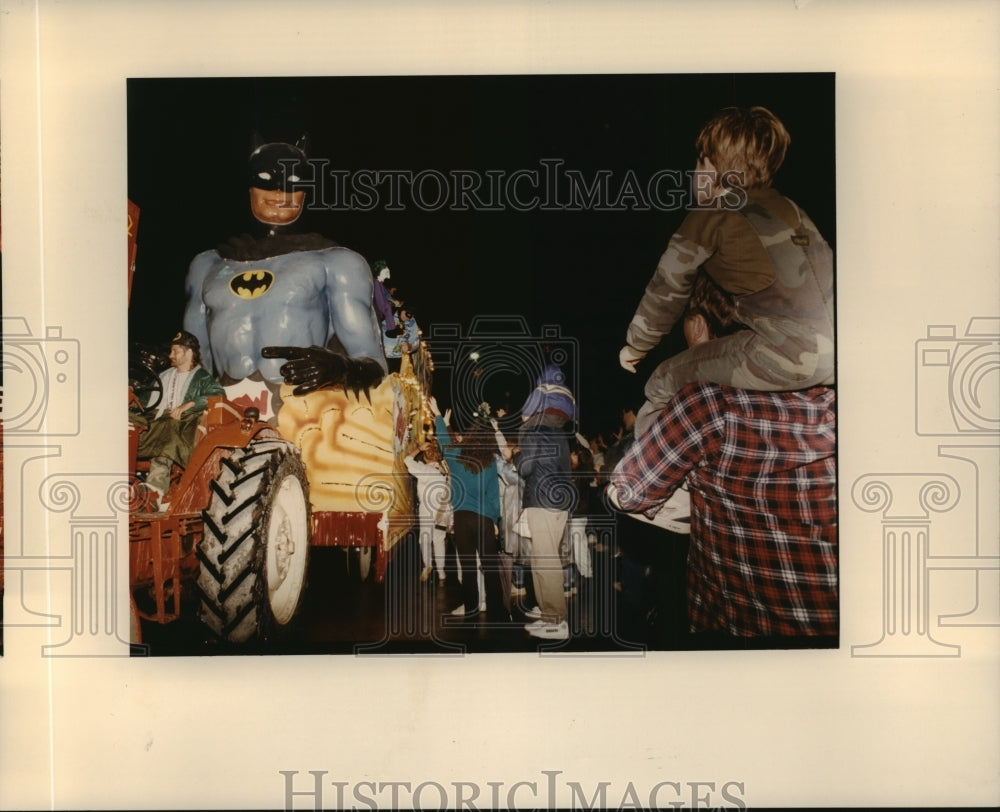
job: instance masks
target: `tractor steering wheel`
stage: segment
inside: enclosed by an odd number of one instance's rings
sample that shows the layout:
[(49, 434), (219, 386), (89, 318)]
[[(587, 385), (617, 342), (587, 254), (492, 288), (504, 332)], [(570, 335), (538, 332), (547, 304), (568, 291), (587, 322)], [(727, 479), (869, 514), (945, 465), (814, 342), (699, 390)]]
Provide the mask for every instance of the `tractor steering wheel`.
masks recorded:
[(150, 349), (134, 345), (129, 355), (129, 365), (128, 372), (130, 388), (134, 397), (143, 403), (141, 396), (148, 395), (148, 400), (144, 408), (155, 408), (160, 402), (163, 396), (162, 384), (157, 370), (163, 367), (163, 361), (162, 357)]

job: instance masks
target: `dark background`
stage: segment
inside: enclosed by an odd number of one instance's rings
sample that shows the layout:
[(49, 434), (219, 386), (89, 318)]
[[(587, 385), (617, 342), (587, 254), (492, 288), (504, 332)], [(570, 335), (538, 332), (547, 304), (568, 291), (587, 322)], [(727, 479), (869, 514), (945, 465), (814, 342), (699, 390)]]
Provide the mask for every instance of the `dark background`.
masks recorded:
[[(248, 207), (247, 159), (255, 130), (267, 141), (293, 141), (308, 132), (310, 157), (329, 160), (328, 169), (412, 170), (542, 170), (541, 159), (559, 159), (589, 180), (598, 169), (611, 170), (614, 191), (630, 168), (643, 184), (659, 169), (690, 170), (695, 164), (694, 139), (701, 125), (722, 106), (764, 104), (784, 121), (793, 142), (774, 185), (807, 211), (835, 249), (834, 75), (808, 74), (422, 76), (393, 77), (133, 79), (128, 81), (128, 195), (140, 208), (136, 270), (129, 311), (130, 341), (150, 344), (164, 341), (181, 326), (185, 270), (195, 254), (253, 226)], [(534, 338), (547, 326), (558, 325), (556, 345), (579, 347), (565, 365), (577, 397), (580, 429), (589, 435), (617, 427), (622, 405), (641, 406), (643, 382), (659, 360), (684, 346), (676, 332), (630, 376), (616, 359), (629, 321), (660, 256), (686, 211), (549, 211), (423, 212), (404, 198), (405, 211), (309, 210), (300, 224), (361, 253), (371, 262), (386, 258), (392, 271), (391, 283), (414, 312), (426, 337), (441, 325), (459, 325), (463, 337), (476, 317), (521, 317)], [(508, 391), (515, 410), (532, 384), (525, 374), (484, 375), (485, 396), (497, 403)], [(435, 393), (444, 408), (453, 400), (446, 362), (435, 377)], [(527, 339), (546, 350), (546, 340)]]

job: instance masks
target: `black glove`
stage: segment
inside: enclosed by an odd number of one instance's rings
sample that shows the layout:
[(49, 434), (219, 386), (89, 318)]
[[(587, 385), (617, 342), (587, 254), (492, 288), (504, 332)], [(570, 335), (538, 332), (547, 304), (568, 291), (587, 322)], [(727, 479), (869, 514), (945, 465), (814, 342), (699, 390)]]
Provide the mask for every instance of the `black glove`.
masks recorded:
[(390, 338), (394, 338), (398, 337), (404, 333), (403, 328), (398, 326), (394, 328), (385, 332), (385, 335)]
[(286, 383), (294, 385), (293, 395), (303, 395), (324, 387), (342, 386), (346, 392), (350, 388), (357, 394), (363, 389), (367, 395), (370, 388), (377, 385), (386, 375), (378, 361), (368, 358), (354, 358), (314, 345), (308, 348), (281, 346), (270, 346), (262, 348), (261, 355), (266, 358), (287, 358), (287, 362), (279, 368)]

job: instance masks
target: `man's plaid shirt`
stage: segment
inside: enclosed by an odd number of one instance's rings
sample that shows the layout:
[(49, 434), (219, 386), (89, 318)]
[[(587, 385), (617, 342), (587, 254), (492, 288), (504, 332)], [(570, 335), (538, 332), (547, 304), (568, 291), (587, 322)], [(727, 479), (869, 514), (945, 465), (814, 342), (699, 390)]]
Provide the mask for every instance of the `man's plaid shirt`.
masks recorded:
[(652, 512), (688, 477), (692, 511), (691, 540), (687, 574), (689, 617), (692, 631), (721, 630), (736, 636), (836, 635), (838, 631), (838, 573), (834, 390), (825, 386), (797, 392), (763, 393), (706, 383), (686, 385), (660, 414), (645, 435), (633, 445), (611, 476), (623, 510)]

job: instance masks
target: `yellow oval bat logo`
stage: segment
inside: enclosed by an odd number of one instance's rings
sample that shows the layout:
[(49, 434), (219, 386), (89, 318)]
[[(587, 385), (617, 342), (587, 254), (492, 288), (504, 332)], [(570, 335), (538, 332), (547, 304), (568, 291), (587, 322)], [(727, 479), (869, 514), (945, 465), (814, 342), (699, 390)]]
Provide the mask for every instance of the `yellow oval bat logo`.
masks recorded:
[(254, 299), (260, 297), (268, 291), (273, 283), (274, 277), (270, 271), (260, 269), (243, 272), (234, 277), (230, 283), (231, 291), (241, 299)]

